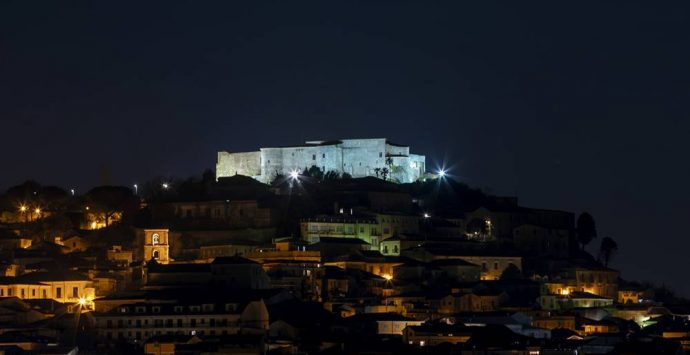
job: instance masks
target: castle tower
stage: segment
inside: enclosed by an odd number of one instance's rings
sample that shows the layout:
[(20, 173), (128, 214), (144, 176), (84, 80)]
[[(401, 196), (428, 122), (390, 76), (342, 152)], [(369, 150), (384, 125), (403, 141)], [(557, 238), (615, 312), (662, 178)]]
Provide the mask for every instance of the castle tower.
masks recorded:
[(169, 229), (144, 229), (144, 261), (149, 261), (154, 258), (159, 263), (166, 264), (170, 261), (169, 256), (169, 248), (168, 239)]

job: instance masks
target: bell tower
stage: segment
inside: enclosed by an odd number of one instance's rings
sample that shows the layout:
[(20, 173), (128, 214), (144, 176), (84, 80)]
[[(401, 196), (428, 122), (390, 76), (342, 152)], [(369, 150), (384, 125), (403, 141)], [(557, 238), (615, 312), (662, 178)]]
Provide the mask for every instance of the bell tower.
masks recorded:
[(169, 248), (168, 239), (169, 229), (144, 229), (144, 254), (143, 261), (149, 261), (153, 259), (159, 263), (166, 264), (170, 261), (169, 256)]

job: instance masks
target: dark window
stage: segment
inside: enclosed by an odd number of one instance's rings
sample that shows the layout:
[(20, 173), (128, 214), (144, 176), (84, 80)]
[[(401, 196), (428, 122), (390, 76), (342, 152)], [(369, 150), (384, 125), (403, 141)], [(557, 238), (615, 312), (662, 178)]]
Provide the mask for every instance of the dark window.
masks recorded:
[(316, 156), (314, 153), (312, 156), (312, 160), (316, 160)]
[(381, 151), (379, 154), (380, 159), (382, 156), (383, 158), (383, 154)]
[(57, 287), (56, 290), (56, 298), (62, 298), (62, 289), (59, 287)]
[(322, 158), (325, 158), (325, 154), (326, 153), (322, 154)]
[(75, 298), (79, 297), (78, 295), (79, 291), (78, 293), (78, 287), (73, 287), (72, 293), (72, 297)]

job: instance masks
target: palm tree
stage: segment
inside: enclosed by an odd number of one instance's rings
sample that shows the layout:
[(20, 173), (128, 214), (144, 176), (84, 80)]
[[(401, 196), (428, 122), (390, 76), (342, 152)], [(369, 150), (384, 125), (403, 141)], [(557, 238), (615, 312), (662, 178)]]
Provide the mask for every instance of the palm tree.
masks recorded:
[(600, 247), (600, 259), (603, 259), (604, 265), (607, 267), (614, 254), (618, 249), (618, 245), (611, 237), (606, 237), (602, 239)]

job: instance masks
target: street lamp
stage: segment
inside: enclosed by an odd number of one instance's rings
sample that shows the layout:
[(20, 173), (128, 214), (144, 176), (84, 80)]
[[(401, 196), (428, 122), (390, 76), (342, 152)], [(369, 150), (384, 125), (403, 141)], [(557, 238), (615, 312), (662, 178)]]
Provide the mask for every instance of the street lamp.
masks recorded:
[(167, 183), (162, 183), (162, 185), (161, 185), (164, 190), (167, 190), (169, 188), (169, 184)]
[(299, 172), (296, 170), (291, 170), (289, 174), (290, 178), (294, 180), (299, 178)]
[(70, 190), (72, 196), (75, 196), (75, 190), (76, 189), (72, 188)]
[(135, 184), (133, 184), (133, 186), (135, 190), (135, 195), (138, 195), (138, 186), (135, 182)]
[(19, 209), (21, 213), (22, 212), (26, 212), (27, 211), (27, 207), (25, 205), (21, 205)]
[(446, 172), (445, 169), (439, 169), (437, 173), (438, 177), (443, 178), (446, 176)]

